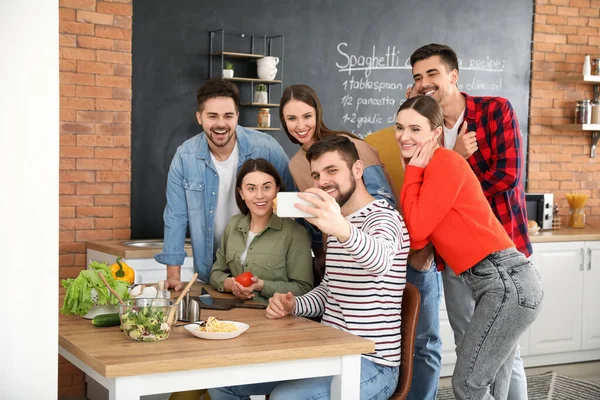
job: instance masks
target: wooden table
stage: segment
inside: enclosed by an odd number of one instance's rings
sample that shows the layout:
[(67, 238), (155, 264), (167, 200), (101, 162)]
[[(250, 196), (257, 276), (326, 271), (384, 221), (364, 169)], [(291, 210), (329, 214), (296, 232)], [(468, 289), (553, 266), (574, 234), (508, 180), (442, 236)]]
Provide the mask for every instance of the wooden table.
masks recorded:
[(303, 318), (291, 316), (276, 320), (266, 319), (264, 310), (237, 308), (229, 311), (202, 310), (202, 320), (211, 315), (221, 319), (239, 321), (249, 324), (250, 328), (237, 338), (222, 341), (204, 340), (194, 337), (182, 327), (175, 327), (167, 340), (159, 342), (133, 342), (118, 327), (100, 328), (93, 327), (90, 321), (77, 317), (59, 316), (59, 353), (107, 389), (111, 400), (125, 400), (138, 399), (143, 395), (245, 384), (333, 375), (332, 390), (332, 399), (359, 400), (360, 354), (374, 352), (374, 342)]

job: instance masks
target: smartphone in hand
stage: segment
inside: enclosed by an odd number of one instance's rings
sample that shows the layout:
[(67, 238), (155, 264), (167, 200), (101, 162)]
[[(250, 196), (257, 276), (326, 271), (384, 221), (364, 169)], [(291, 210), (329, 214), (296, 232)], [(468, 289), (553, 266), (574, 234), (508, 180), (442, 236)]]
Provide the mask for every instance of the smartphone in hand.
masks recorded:
[[(293, 205), (297, 203), (309, 206), (314, 206), (307, 201), (302, 199), (298, 196), (299, 192), (278, 192), (276, 200), (276, 214), (280, 217), (299, 218), (314, 217), (314, 215), (305, 212), (300, 210)], [(312, 193), (307, 193), (307, 194), (318, 198), (320, 197)]]

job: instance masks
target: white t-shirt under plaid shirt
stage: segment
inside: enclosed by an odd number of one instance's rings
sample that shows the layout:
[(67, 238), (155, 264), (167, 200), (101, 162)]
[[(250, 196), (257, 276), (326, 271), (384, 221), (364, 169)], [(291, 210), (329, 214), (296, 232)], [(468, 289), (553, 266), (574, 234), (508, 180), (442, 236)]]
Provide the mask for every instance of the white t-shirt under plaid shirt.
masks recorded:
[(342, 243), (335, 237), (329, 235), (327, 248), (325, 276), (320, 285), (307, 294), (296, 298), (295, 315), (312, 317), (322, 315), (322, 323), (367, 339), (375, 341), (375, 353), (362, 355), (376, 363), (389, 366), (399, 366), (401, 355), (401, 304), (406, 281), (407, 258), (410, 246), (408, 231), (400, 214), (384, 200), (375, 200), (346, 218), (351, 224), (351, 234), (349, 239)]

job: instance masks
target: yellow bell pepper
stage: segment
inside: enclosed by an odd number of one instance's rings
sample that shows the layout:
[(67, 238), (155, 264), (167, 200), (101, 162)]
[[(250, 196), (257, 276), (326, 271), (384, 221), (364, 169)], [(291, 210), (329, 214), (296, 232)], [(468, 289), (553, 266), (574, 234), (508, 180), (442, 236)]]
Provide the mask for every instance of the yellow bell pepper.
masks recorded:
[(135, 271), (125, 263), (120, 261), (122, 257), (118, 256), (116, 262), (116, 263), (111, 266), (111, 272), (114, 278), (121, 281), (127, 282), (130, 284), (134, 284), (135, 275)]

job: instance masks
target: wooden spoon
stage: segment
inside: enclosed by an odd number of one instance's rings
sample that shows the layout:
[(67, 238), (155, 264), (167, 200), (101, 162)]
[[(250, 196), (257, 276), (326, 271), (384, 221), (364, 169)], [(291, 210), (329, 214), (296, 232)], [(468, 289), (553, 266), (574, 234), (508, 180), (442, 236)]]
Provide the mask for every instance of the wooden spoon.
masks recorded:
[(176, 301), (172, 306), (172, 308), (167, 319), (167, 324), (172, 325), (174, 321), (173, 321), (177, 307), (186, 294), (187, 294), (196, 280), (198, 275), (197, 273), (194, 273), (191, 279), (185, 287), (179, 296)]
[(101, 272), (98, 272), (98, 274), (101, 279), (112, 294), (117, 298), (121, 305), (124, 305), (124, 303), (122, 299), (111, 286), (110, 286)]

